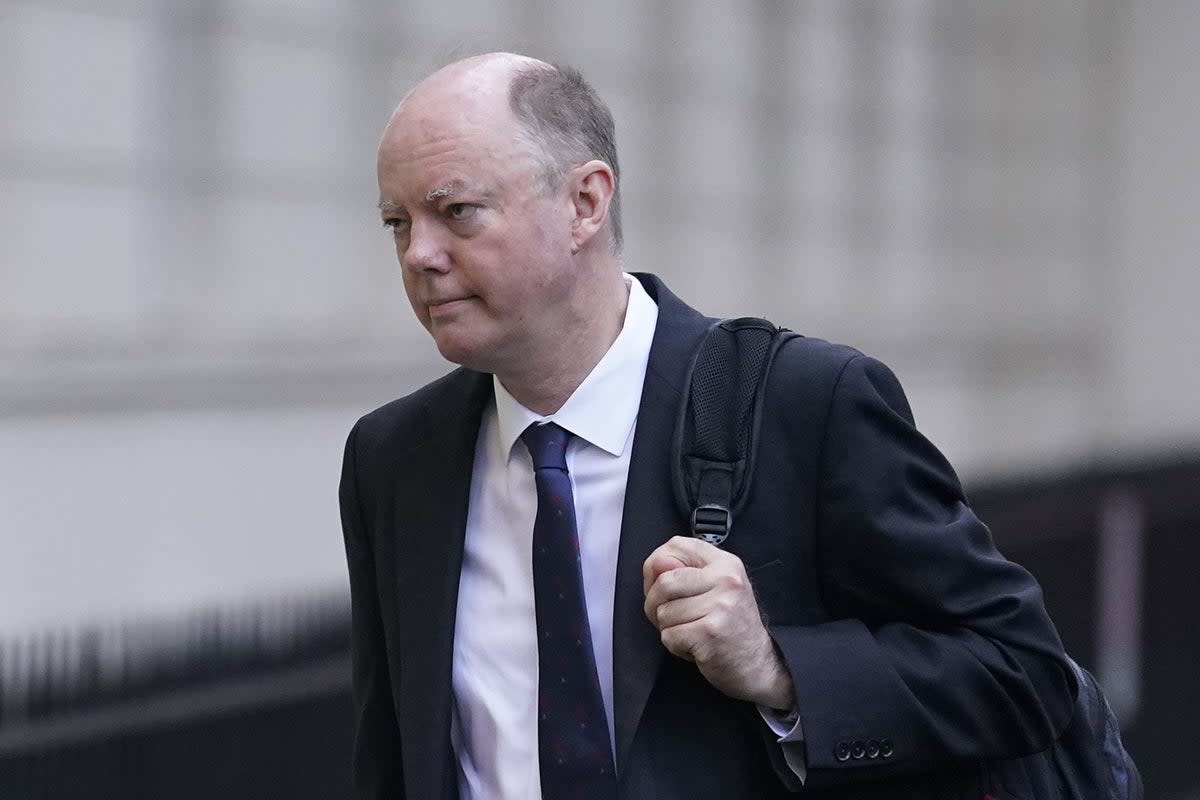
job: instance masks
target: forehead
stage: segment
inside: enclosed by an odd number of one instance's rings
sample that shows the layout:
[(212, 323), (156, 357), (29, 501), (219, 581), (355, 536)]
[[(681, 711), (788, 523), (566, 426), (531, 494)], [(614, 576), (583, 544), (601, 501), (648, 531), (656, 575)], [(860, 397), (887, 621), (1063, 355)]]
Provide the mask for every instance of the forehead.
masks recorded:
[(378, 167), (382, 200), (393, 200), (387, 194), (399, 194), (427, 201), (474, 184), (511, 180), (529, 168), (530, 150), (504, 97), (477, 97), (443, 93), (435, 96), (410, 96), (391, 119), (380, 145)]

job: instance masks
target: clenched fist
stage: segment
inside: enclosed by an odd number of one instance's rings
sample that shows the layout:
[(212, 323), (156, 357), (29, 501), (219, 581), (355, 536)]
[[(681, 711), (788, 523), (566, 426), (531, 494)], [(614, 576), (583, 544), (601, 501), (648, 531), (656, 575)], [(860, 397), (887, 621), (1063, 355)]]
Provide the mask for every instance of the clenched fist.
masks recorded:
[(643, 564), (646, 617), (660, 632), (661, 643), (673, 654), (695, 663), (706, 680), (724, 694), (769, 708), (787, 710), (794, 705), (792, 680), (764, 624), (743, 564), (738, 557), (698, 539), (675, 536), (655, 550)]

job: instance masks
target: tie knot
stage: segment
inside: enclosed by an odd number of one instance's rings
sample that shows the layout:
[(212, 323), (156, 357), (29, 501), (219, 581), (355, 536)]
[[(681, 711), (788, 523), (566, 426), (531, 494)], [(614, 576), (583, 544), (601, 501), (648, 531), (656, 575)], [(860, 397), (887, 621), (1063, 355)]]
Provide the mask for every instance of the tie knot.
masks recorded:
[(535, 424), (530, 425), (520, 436), (531, 455), (535, 469), (552, 468), (566, 471), (565, 451), (571, 434), (555, 423)]

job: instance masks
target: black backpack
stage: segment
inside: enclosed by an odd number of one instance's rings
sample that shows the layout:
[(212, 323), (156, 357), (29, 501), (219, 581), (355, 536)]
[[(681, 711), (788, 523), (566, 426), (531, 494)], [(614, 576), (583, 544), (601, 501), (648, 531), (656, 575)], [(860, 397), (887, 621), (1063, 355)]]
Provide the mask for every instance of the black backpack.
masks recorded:
[[(728, 536), (750, 493), (766, 382), (773, 362), (783, 344), (799, 335), (759, 318), (745, 317), (714, 322), (696, 349), (688, 374), (688, 390), (679, 408), (672, 446), (672, 484), (678, 508), (689, 521), (692, 535), (719, 547)], [(1032, 756), (1047, 759), (1065, 791), (1062, 800), (1143, 800), (1141, 776), (1120, 740), (1118, 722), (1094, 677), (1068, 657), (1079, 684), (1075, 712), (1066, 730), (1046, 752)], [(1009, 763), (1018, 770), (1019, 759)]]

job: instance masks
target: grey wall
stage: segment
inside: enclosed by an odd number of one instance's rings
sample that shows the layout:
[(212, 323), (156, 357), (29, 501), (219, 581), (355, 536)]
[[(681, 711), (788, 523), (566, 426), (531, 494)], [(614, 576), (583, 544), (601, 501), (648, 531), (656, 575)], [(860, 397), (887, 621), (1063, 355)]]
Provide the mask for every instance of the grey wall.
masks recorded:
[(1200, 66), (1200, 55), (1190, 34), (1200, 26), (1200, 5), (1176, 0), (1153, 0), (1131, 4), (1124, 60), (1126, 67), (1121, 86), (1119, 178), (1110, 194), (1120, 235), (1120, 266), (1110, 325), (1114, 344), (1109, 369), (1112, 405), (1108, 420), (1112, 446), (1125, 450), (1195, 451), (1200, 425), (1200, 370), (1196, 368), (1200, 346), (1200, 178), (1200, 107), (1192, 77)]
[(1200, 59), (1187, 41), (1200, 13), (1187, 2), (769, 1), (559, 3), (525, 0), (464, 4), (251, 0), (189, 5), (171, 0), (8, 0), (0, 19), (0, 159), (0, 593), (0, 632), (142, 612), (169, 613), (209, 601), (344, 584), (334, 490), (344, 435), (358, 414), (424, 382), (443, 368), (404, 300), (389, 242), (374, 216), (373, 148), (384, 119), (411, 80), (450, 56), (506, 46), (579, 64), (613, 105), (621, 144), (629, 269), (659, 271), (685, 298), (715, 314), (763, 313), (804, 332), (849, 342), (888, 360), (906, 383), (921, 425), (970, 479), (1051, 471), (1094, 460), (1195, 450), (1200, 439), (1200, 376), (1189, 367), (1195, 341), (1197, 164), (1190, 148), (1200, 130), (1192, 83)]

